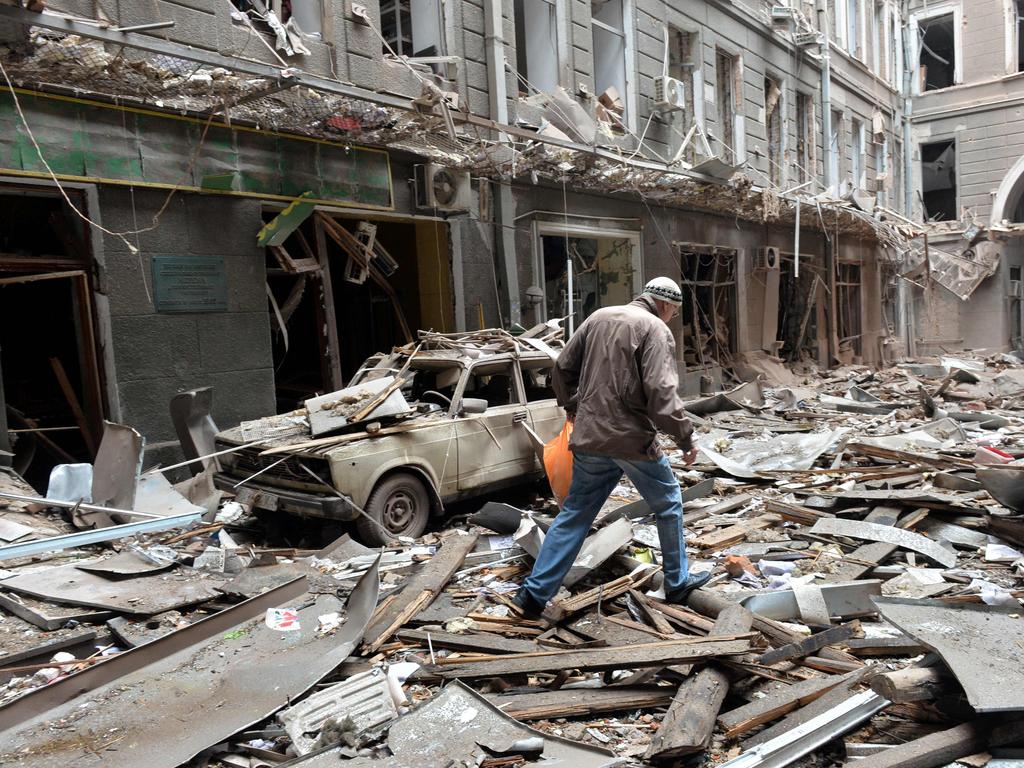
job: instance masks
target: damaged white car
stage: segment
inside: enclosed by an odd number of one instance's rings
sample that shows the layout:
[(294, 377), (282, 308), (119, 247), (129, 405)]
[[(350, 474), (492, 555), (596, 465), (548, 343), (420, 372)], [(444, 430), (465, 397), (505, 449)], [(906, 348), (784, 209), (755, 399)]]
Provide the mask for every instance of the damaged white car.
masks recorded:
[(217, 450), (247, 445), (220, 458), (221, 471), (214, 477), (218, 488), (235, 494), (238, 501), (258, 509), (333, 520), (354, 521), (358, 538), (368, 545), (386, 544), (393, 536), (418, 536), (425, 530), (430, 514), (440, 514), (449, 502), (544, 477), (533, 434), (545, 443), (558, 433), (566, 419), (551, 390), (552, 356), (541, 351), (478, 352), (475, 357), (457, 349), (424, 351), (373, 358), (355, 375), (349, 387), (373, 388), (370, 382), (387, 377), (405, 381), (400, 388), (405, 411), (380, 417), (383, 407), (328, 437), (313, 438), (307, 409), (242, 424), (215, 437)]

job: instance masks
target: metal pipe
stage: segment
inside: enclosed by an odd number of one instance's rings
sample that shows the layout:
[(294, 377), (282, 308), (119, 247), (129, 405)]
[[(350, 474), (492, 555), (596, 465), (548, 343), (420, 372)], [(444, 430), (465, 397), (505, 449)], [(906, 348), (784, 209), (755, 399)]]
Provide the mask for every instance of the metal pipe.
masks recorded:
[(110, 31), (122, 33), (138, 32), (170, 28), (175, 26), (176, 22), (172, 20), (155, 22), (125, 27), (113, 27)]
[(21, 557), (31, 556), (53, 551), (60, 551), (86, 545), (113, 540), (141, 533), (151, 532), (186, 526), (200, 519), (206, 511), (199, 511), (192, 513), (163, 517), (103, 528), (81, 531), (75, 533), (0, 547), (0, 561)]
[(67, 509), (77, 509), (89, 512), (102, 513), (157, 519), (166, 519), (166, 516), (108, 507), (81, 502), (75, 502), (22, 495), (5, 491), (0, 491), (0, 498), (8, 499), (25, 503), (35, 503), (50, 507), (55, 507)]
[(830, 92), (831, 88), (830, 51), (831, 44), (828, 33), (829, 27), (826, 0), (818, 0), (817, 9), (819, 21), (819, 30), (822, 30), (823, 40), (821, 47), (822, 64), (821, 75), (822, 109), (823, 143), (825, 151), (825, 187), (830, 188), (838, 184), (838, 179), (833, 178), (833, 151), (831, 139), (832, 131), (831, 98)]
[[(492, 119), (502, 125), (508, 124), (508, 100), (506, 74), (506, 63), (503, 34), (502, 0), (487, 0), (484, 5), (490, 110)], [(506, 226), (515, 222), (514, 201), (509, 184), (498, 182), (498, 213), (500, 232), (494, 239), (501, 242), (500, 250), (503, 263), (508, 303), (509, 326), (521, 322), (521, 311), (517, 256), (514, 229)], [(503, 143), (511, 143), (508, 134), (498, 128), (498, 140)]]

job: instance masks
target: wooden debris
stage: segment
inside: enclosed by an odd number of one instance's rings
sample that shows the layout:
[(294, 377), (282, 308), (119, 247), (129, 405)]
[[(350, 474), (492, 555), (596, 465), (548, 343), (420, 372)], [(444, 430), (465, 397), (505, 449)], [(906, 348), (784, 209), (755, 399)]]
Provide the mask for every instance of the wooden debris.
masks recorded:
[(429, 644), (436, 648), (447, 648), (452, 650), (499, 654), (522, 653), (538, 650), (537, 644), (533, 641), (508, 638), (488, 633), (472, 632), (464, 634), (456, 634), (448, 632), (419, 629), (401, 629), (395, 634), (399, 640), (415, 643), (425, 647)]
[(420, 570), (409, 579), (401, 593), (381, 610), (376, 611), (364, 635), (365, 653), (374, 653), (400, 628), (430, 603), (447, 584), (462, 565), (467, 554), (472, 551), (477, 539), (477, 533), (469, 534), (452, 533), (446, 536), (431, 560), (420, 566)]
[(850, 638), (859, 626), (859, 622), (852, 622), (835, 627), (813, 634), (801, 641), (768, 651), (759, 660), (761, 664), (769, 664), (810, 655), (826, 646), (838, 643)]
[(762, 699), (757, 699), (748, 704), (719, 715), (718, 722), (725, 730), (725, 735), (730, 739), (747, 732), (760, 725), (770, 722), (783, 716), (794, 710), (815, 700), (845, 680), (845, 676), (829, 676), (804, 680), (782, 688)]
[(939, 665), (931, 667), (914, 667), (891, 671), (878, 675), (871, 680), (871, 689), (895, 703), (900, 703), (929, 700), (940, 697), (952, 689), (952, 677), (944, 666)]
[(632, 589), (642, 586), (654, 575), (657, 569), (651, 568), (644, 572), (633, 576), (627, 575), (618, 578), (575, 596), (549, 604), (542, 613), (542, 617), (554, 623), (562, 621), (565, 617), (602, 602), (610, 601)]
[(506, 714), (520, 720), (535, 720), (583, 716), (666, 706), (672, 701), (672, 690), (664, 687), (651, 686), (647, 687), (619, 687), (600, 689), (567, 689), (534, 693), (491, 696), (492, 702)]
[(447, 679), (493, 677), (544, 672), (555, 672), (565, 669), (596, 671), (672, 665), (742, 654), (748, 650), (750, 634), (724, 638), (662, 641), (625, 647), (553, 651), (473, 659), (453, 659), (440, 661), (425, 668), (426, 673)]
[[(659, 729), (655, 735), (645, 755), (645, 759), (652, 760), (674, 759), (704, 749), (710, 742), (718, 713), (729, 689), (729, 678), (723, 670), (710, 667), (701, 670), (681, 684)], [(709, 638), (750, 630), (753, 617), (749, 611), (737, 604), (725, 609), (719, 614)]]

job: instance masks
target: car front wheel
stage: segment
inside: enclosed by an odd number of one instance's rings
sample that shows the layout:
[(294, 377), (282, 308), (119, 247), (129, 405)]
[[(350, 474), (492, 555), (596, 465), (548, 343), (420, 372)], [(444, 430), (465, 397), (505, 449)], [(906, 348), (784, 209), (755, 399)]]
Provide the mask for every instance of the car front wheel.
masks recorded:
[(390, 476), (378, 484), (368, 500), (365, 510), (370, 519), (361, 515), (356, 520), (356, 528), (359, 539), (369, 546), (381, 546), (392, 542), (388, 534), (414, 538), (420, 536), (426, 528), (430, 510), (430, 499), (422, 481), (412, 474), (402, 473)]

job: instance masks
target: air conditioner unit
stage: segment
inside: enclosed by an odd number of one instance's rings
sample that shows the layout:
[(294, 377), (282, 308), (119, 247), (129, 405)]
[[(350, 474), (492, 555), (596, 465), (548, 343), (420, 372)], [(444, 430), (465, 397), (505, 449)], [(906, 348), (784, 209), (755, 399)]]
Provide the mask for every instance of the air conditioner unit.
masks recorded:
[(667, 76), (655, 77), (655, 106), (664, 112), (682, 110), (686, 108), (685, 85), (681, 80)]
[(794, 32), (792, 36), (793, 43), (800, 48), (806, 48), (820, 45), (823, 39), (822, 35), (818, 32), (812, 30), (802, 31)]
[(771, 7), (770, 11), (770, 15), (773, 25), (783, 26), (795, 20), (795, 9), (785, 6), (780, 6), (776, 5)]
[(780, 269), (780, 253), (778, 248), (774, 247), (765, 247), (757, 251), (754, 266), (754, 270), (765, 271), (774, 271)]
[(451, 169), (433, 163), (414, 165), (414, 177), (417, 204), (419, 208), (448, 212), (468, 210), (471, 202), (470, 172)]
[(1022, 283), (1018, 280), (1009, 280), (1009, 287), (1007, 295), (1009, 298), (1018, 299), (1022, 298)]

